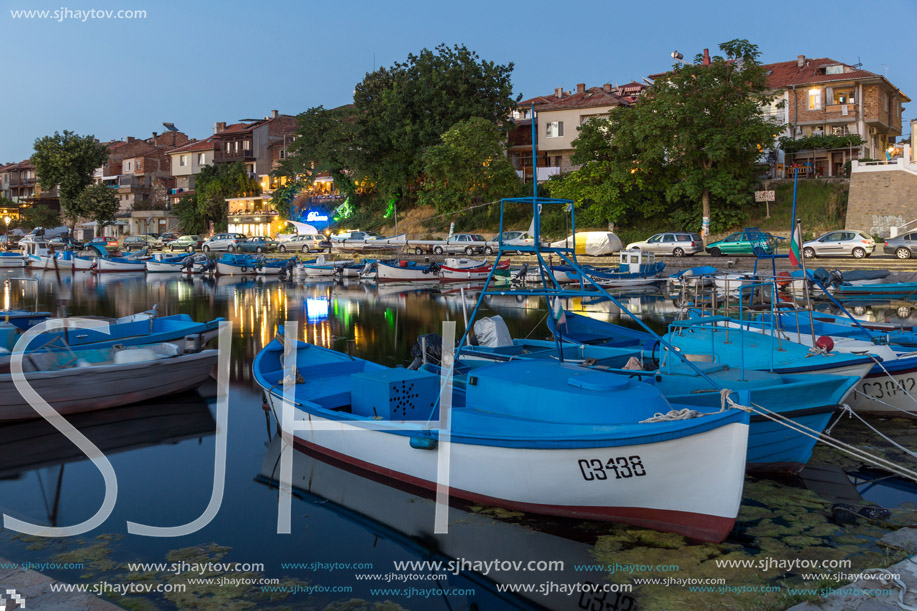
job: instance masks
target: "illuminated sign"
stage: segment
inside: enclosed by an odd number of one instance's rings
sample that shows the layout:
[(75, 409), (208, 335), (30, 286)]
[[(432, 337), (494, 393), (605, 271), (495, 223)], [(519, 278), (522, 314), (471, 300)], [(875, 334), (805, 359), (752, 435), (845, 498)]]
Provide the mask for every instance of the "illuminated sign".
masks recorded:
[(328, 216), (320, 213), (316, 211), (309, 211), (306, 217), (306, 222), (328, 222)]

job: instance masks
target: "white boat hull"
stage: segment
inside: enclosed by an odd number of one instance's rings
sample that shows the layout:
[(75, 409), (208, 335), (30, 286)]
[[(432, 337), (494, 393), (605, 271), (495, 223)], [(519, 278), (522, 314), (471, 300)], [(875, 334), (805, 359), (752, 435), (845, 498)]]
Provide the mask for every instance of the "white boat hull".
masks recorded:
[(146, 262), (146, 266), (145, 268), (148, 273), (181, 273), (182, 269), (182, 263), (167, 263), (151, 260)]
[(429, 281), (438, 282), (440, 278), (438, 271), (426, 271), (425, 268), (409, 267), (399, 267), (381, 264), (377, 265), (376, 279), (379, 281)]
[(90, 271), (96, 268), (98, 259), (94, 257), (89, 257), (87, 258), (75, 256), (72, 260), (72, 267), (74, 271)]
[(218, 275), (255, 275), (256, 271), (254, 267), (229, 265), (218, 261), (216, 264), (216, 270)]
[(257, 269), (257, 275), (262, 276), (268, 276), (279, 275), (283, 274), (286, 270), (286, 268), (277, 267), (271, 266), (272, 267), (264, 266)]
[[(470, 501), (544, 514), (591, 519), (618, 520), (670, 531), (673, 521), (697, 539), (720, 540), (731, 528), (738, 512), (745, 469), (744, 459), (748, 436), (748, 425), (735, 423), (679, 439), (630, 446), (571, 449), (532, 449), (451, 443), (450, 495)], [(412, 448), (407, 437), (326, 418), (293, 407), (302, 430), (291, 431), (298, 449), (320, 454), (367, 472), (435, 491), (439, 452)], [(594, 464), (603, 465), (613, 456), (638, 456), (648, 476), (614, 480), (613, 487), (589, 467)], [(276, 414), (282, 414), (282, 400), (268, 394)]]
[(23, 268), (26, 264), (26, 258), (21, 255), (11, 255), (9, 256), (0, 256), (0, 269)]
[(124, 262), (101, 258), (98, 261), (96, 270), (102, 273), (119, 272), (129, 272), (146, 271), (146, 262), (141, 260), (136, 262)]
[[(25, 378), (36, 392), (62, 415), (73, 414), (119, 406), (193, 389), (208, 379), (217, 359), (217, 350), (207, 350), (199, 353), (152, 361), (127, 364), (72, 368), (54, 371), (26, 373)], [(0, 379), (0, 396), (5, 397), (0, 410), (0, 420), (14, 420), (35, 418), (39, 415), (22, 397), (14, 385), (11, 374), (1, 374)]]

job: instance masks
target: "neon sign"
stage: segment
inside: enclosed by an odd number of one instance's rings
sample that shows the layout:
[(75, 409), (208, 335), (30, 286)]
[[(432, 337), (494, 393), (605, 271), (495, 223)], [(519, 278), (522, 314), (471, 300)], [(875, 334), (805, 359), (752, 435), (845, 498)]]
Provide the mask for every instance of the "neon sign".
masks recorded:
[(306, 217), (306, 222), (328, 222), (328, 216), (320, 213), (316, 211), (309, 211)]

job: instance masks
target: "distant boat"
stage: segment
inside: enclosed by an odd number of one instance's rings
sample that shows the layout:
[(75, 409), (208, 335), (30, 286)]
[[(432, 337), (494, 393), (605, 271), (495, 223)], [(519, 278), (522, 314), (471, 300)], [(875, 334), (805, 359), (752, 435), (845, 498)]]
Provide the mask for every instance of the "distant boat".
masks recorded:
[(282, 275), (287, 273), (295, 265), (296, 259), (294, 258), (269, 260), (261, 256), (256, 265), (257, 275), (261, 276), (274, 275)]
[(27, 258), (26, 256), (20, 253), (10, 252), (0, 252), (0, 269), (18, 268), (25, 267)]
[(256, 258), (250, 255), (245, 255), (226, 253), (216, 262), (216, 272), (220, 275), (256, 275), (257, 271), (256, 268), (258, 261)]
[(145, 262), (145, 270), (149, 273), (180, 273), (184, 270), (186, 265), (191, 258), (191, 255), (183, 255), (168, 257), (157, 255)]
[[(440, 273), (443, 281), (459, 281), (486, 280), (494, 266), (485, 263), (479, 266), (463, 268), (455, 268), (444, 265), (440, 267)], [(496, 274), (503, 272), (503, 275), (509, 275), (510, 260), (505, 260), (498, 265)]]
[(435, 263), (425, 264), (420, 264), (414, 261), (400, 260), (402, 261), (377, 261), (377, 266), (376, 279), (381, 282), (386, 281), (440, 281), (439, 265)]
[[(55, 352), (31, 353), (23, 361), (25, 381), (60, 414), (67, 415), (120, 406), (177, 393), (197, 387), (209, 378), (217, 360), (218, 350), (208, 350), (185, 354), (177, 343), (160, 343), (128, 347), (86, 348)], [(0, 409), (0, 420), (19, 420), (39, 417), (38, 413), (20, 394), (15, 386), (12, 374), (0, 374), (0, 396), (5, 397)]]
[(149, 258), (146, 249), (142, 249), (134, 253), (121, 257), (99, 257), (96, 268), (98, 272), (104, 273), (117, 272), (133, 272), (146, 270), (146, 262)]
[[(638, 381), (587, 370), (576, 365), (546, 361), (517, 361), (479, 368), (464, 389), (456, 388), (452, 400), (450, 444), (451, 460), (450, 495), (467, 501), (528, 512), (597, 520), (611, 520), (677, 533), (702, 541), (722, 541), (733, 527), (741, 500), (748, 435), (749, 414), (741, 410), (704, 412), (703, 417), (663, 422), (640, 422), (679, 407), (668, 403), (657, 389)], [(287, 375), (282, 365), (285, 339), (278, 336), (255, 357), (253, 373), (275, 415), (283, 412), (284, 384), (294, 384), (296, 418), (310, 428), (290, 430), (296, 448), (328, 457), (359, 472), (429, 490), (437, 487), (438, 433), (422, 423), (438, 421), (439, 377), (430, 373), (387, 367), (314, 345), (295, 342), (297, 381), (284, 381)]]

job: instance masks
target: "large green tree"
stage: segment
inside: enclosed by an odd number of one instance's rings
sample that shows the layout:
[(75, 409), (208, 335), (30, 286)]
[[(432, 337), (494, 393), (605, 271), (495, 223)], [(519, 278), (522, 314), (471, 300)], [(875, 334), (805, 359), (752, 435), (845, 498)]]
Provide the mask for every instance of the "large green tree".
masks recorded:
[(217, 164), (203, 167), (196, 178), (194, 197), (196, 201), (198, 213), (206, 227), (211, 221), (218, 230), (225, 228), (227, 215), (227, 198), (259, 195), (261, 191), (259, 182), (250, 176), (241, 161), (227, 164)]
[(56, 228), (61, 226), (61, 215), (56, 211), (42, 204), (21, 208), (19, 225), (22, 229), (31, 230), (37, 227), (42, 227), (48, 229)]
[(505, 155), (505, 137), (494, 123), (484, 118), (473, 117), (456, 124), (442, 135), (440, 144), (428, 148), (422, 157), (424, 178), (423, 188), (418, 201), (421, 205), (434, 205), (440, 212), (454, 212), (471, 205), (518, 195), (521, 183), (514, 168)]
[(40, 186), (45, 190), (50, 190), (57, 186), (63, 213), (73, 227), (79, 217), (86, 217), (91, 215), (80, 208), (79, 197), (85, 188), (93, 182), (92, 173), (107, 161), (109, 154), (106, 146), (96, 141), (92, 135), (81, 136), (66, 130), (62, 133), (56, 132), (52, 135), (36, 139), (31, 162), (35, 167)]
[(312, 184), (315, 178), (322, 174), (328, 174), (333, 178), (336, 188), (349, 195), (354, 193), (355, 189), (354, 171), (356, 158), (355, 133), (358, 120), (357, 112), (352, 104), (334, 109), (326, 109), (321, 106), (311, 108), (298, 115), (296, 137), (287, 148), (287, 155), (276, 173), (288, 177), (292, 184), (296, 184), (298, 189), (303, 186)]
[(195, 194), (188, 194), (181, 197), (179, 201), (171, 208), (178, 218), (180, 227), (183, 233), (188, 234), (203, 234), (207, 232), (208, 228), (208, 221), (200, 214)]
[(119, 200), (116, 190), (109, 186), (100, 183), (96, 183), (88, 186), (76, 197), (77, 208), (81, 210), (81, 215), (90, 218), (96, 222), (100, 228), (113, 223), (119, 208)]
[(659, 77), (631, 108), (615, 109), (607, 120), (595, 122), (575, 143), (577, 160), (585, 166), (552, 189), (552, 193), (570, 195), (579, 192), (600, 202), (610, 217), (622, 214), (630, 203), (637, 203), (651, 211), (667, 204), (686, 202), (700, 208), (701, 216), (711, 218), (714, 229), (722, 228), (741, 218), (743, 206), (751, 204), (756, 176), (756, 163), (764, 151), (773, 147), (776, 134), (781, 127), (764, 118), (759, 109), (771, 102), (766, 73), (760, 66), (758, 47), (745, 40), (734, 40), (718, 45), (723, 55), (713, 57), (708, 65), (698, 56), (693, 64), (675, 65), (671, 71)]

